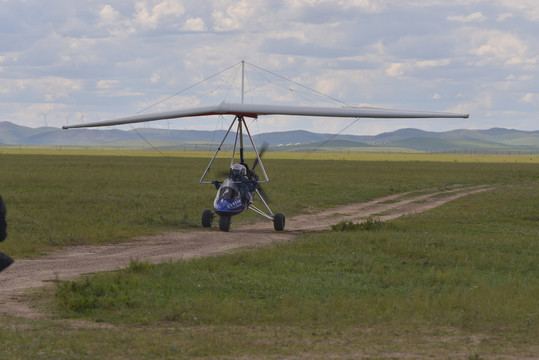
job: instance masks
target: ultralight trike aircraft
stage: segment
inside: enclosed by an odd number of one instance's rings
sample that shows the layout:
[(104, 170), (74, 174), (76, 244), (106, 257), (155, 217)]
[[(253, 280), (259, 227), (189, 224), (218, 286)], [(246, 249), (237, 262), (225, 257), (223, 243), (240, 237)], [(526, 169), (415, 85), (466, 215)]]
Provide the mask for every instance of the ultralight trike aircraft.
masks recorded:
[[(285, 227), (285, 215), (279, 212), (273, 213), (268, 205), (260, 184), (270, 182), (263, 165), (261, 157), (265, 150), (264, 146), (259, 153), (250, 134), (245, 118), (256, 118), (266, 115), (278, 115), (355, 118), (468, 118), (469, 114), (463, 114), (440, 112), (397, 110), (367, 107), (328, 107), (252, 104), (245, 104), (243, 96), (243, 61), (242, 64), (242, 103), (222, 103), (210, 106), (200, 106), (155, 113), (141, 114), (102, 121), (63, 126), (64, 129), (118, 125), (179, 118), (218, 115), (233, 115), (234, 119), (199, 181), (202, 184), (214, 184), (218, 190), (213, 205), (214, 210), (205, 209), (202, 214), (202, 226), (211, 227), (215, 215), (219, 215), (219, 228), (223, 231), (229, 231), (232, 216), (237, 215), (248, 209), (252, 210), (273, 222), (275, 231), (282, 231)], [(236, 125), (235, 138), (230, 168), (230, 175), (221, 182), (215, 180), (207, 181), (206, 176), (234, 125)], [(255, 162), (251, 168), (246, 164), (244, 156), (244, 133), (245, 131), (256, 156)], [(261, 210), (253, 204), (253, 194), (257, 196), (267, 211)], [(232, 170), (236, 164), (244, 169), (233, 175)], [(254, 172), (256, 165), (260, 166), (262, 178)], [(239, 161), (235, 160), (239, 143)]]

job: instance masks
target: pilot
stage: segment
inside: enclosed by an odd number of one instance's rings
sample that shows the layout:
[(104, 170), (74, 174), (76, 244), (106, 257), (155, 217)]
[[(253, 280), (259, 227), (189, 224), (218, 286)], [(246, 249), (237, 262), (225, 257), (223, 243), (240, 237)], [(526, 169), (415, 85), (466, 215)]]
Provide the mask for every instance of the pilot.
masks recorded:
[[(7, 236), (7, 232), (6, 211), (6, 207), (0, 195), (0, 242), (4, 240)], [(13, 263), (13, 259), (6, 255), (0, 252), (0, 272), (9, 266)]]
[(249, 179), (246, 175), (246, 167), (239, 163), (237, 163), (232, 166), (231, 171), (231, 178), (237, 185), (241, 195), (242, 201), (247, 200), (251, 204), (253, 200), (251, 193), (256, 190), (256, 186), (253, 182), (249, 181)]

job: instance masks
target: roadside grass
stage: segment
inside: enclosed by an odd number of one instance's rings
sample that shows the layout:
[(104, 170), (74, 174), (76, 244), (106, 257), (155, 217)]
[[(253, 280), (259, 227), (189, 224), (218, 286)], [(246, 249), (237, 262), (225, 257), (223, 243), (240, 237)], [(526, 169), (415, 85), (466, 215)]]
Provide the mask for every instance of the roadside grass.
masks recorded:
[(203, 192), (192, 191), (196, 185), (189, 175), (197, 171), (194, 160), (172, 163), (169, 159), (122, 157), (49, 156), (43, 155), (9, 155), (0, 157), (2, 172), (0, 176), (1, 191), (8, 208), (9, 238), (2, 246), (5, 251), (17, 256), (34, 256), (54, 248), (70, 245), (110, 243), (129, 239), (136, 235), (174, 228), (187, 228), (194, 225), (194, 220), (188, 216), (191, 212), (190, 203), (201, 203), (197, 199)]
[(57, 311), (65, 310), (64, 315), (114, 323), (142, 323), (175, 322), (191, 325), (254, 325), (352, 326), (356, 324), (372, 325), (380, 323), (399, 324), (416, 321), (468, 328), (515, 328), (539, 330), (539, 281), (538, 247), (539, 227), (529, 213), (539, 201), (539, 186), (524, 186), (474, 195), (445, 207), (382, 225), (372, 220), (352, 231), (327, 232), (305, 236), (292, 243), (279, 244), (263, 249), (237, 252), (229, 255), (158, 265), (154, 265), (134, 260), (126, 270), (102, 274), (59, 285)]
[[(128, 240), (137, 235), (150, 234), (170, 230), (187, 230), (198, 226), (203, 208), (211, 208), (215, 192), (212, 186), (197, 184), (208, 160), (188, 157), (35, 155), (0, 154), (1, 171), (0, 175), (1, 193), (8, 207), (9, 237), (2, 245), (2, 250), (16, 258), (38, 256), (50, 250), (72, 245), (113, 243)], [(455, 185), (509, 184), (515, 181), (529, 182), (537, 179), (536, 164), (520, 163), (465, 163), (414, 161), (381, 161), (287, 160), (267, 159), (264, 164), (272, 180), (263, 187), (271, 197), (273, 210), (283, 212), (288, 216), (341, 204), (368, 200), (385, 195), (410, 191), (431, 191)], [(219, 171), (229, 167), (228, 159), (218, 159), (207, 179), (219, 179)], [(258, 220), (258, 216), (250, 211), (233, 219), (233, 224)]]

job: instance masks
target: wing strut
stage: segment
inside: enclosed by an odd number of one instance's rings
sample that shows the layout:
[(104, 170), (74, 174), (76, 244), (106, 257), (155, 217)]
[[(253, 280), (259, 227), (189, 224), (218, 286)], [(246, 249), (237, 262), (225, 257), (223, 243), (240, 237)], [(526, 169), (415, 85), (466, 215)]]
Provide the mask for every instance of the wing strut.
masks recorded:
[(214, 155), (210, 161), (199, 182), (199, 183), (204, 184), (211, 184), (211, 181), (204, 181), (207, 174), (209, 172), (214, 161), (221, 149), (233, 126), (237, 121), (237, 130), (234, 144), (232, 157), (231, 162), (231, 167), (235, 163), (235, 159), (237, 144), (239, 139), (240, 147), (240, 163), (245, 164), (244, 153), (243, 128), (246, 130), (249, 140), (254, 151), (261, 169), (264, 177), (264, 181), (259, 181), (259, 183), (266, 183), (270, 181), (268, 176), (263, 165), (262, 160), (258, 151), (255, 145), (251, 135), (246, 122), (243, 116), (236, 116), (231, 124), (228, 129)]
[(203, 181), (205, 177), (210, 170), (211, 166), (213, 163), (218, 154), (221, 150), (222, 147), (232, 128), (232, 127), (237, 119), (237, 117), (236, 117), (231, 124), (228, 129), (220, 144), (212, 158), (209, 163), (200, 180), (199, 179), (199, 183), (201, 183), (208, 184), (212, 182), (205, 182)]

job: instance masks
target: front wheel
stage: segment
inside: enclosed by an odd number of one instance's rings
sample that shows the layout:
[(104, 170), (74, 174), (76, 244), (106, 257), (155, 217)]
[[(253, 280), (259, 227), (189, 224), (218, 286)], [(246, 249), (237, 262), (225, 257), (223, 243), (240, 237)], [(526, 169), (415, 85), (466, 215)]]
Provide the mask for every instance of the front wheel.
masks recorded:
[(279, 212), (274, 215), (274, 228), (276, 231), (280, 231), (284, 230), (285, 226), (285, 216), (284, 214)]
[(229, 216), (220, 216), (219, 221), (219, 227), (221, 231), (229, 232), (231, 221), (231, 217)]
[(202, 214), (202, 226), (205, 227), (211, 227), (213, 222), (213, 216), (214, 216), (211, 210), (209, 209), (205, 209)]

